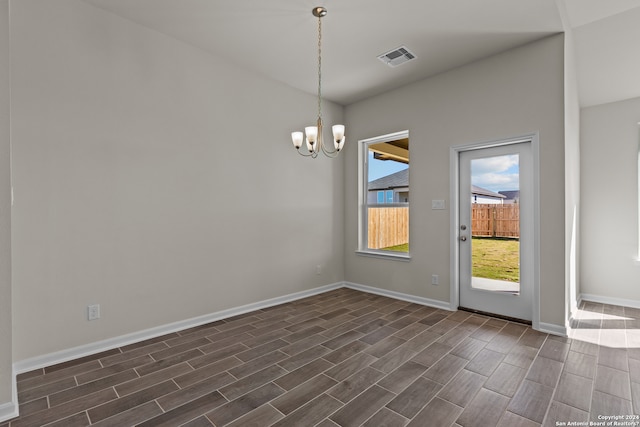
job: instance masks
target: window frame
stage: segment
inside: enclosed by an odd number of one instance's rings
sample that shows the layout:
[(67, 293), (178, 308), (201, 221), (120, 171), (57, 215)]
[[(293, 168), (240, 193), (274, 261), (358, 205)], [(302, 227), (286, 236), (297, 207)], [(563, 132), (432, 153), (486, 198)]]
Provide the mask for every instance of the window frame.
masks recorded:
[[(388, 142), (409, 137), (409, 130), (401, 131), (362, 140), (358, 140), (358, 244), (356, 252), (359, 255), (403, 261), (410, 261), (411, 257), (410, 252), (397, 252), (393, 251), (368, 248), (368, 192), (369, 146), (380, 143)], [(391, 207), (397, 205), (405, 206), (405, 203), (388, 203), (387, 205)], [(411, 214), (409, 214), (409, 230), (411, 230)], [(386, 204), (386, 192), (385, 190), (384, 197)], [(411, 205), (409, 201), (409, 210)]]

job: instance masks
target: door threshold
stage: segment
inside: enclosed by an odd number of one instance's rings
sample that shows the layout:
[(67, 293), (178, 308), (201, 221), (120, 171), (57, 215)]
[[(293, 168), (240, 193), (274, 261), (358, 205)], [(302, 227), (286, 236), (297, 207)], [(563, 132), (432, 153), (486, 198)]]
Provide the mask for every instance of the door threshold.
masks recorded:
[(528, 320), (521, 319), (502, 315), (499, 314), (486, 312), (460, 306), (459, 305), (458, 310), (469, 312), (486, 316), (500, 319), (508, 321), (513, 322), (524, 324), (531, 326), (532, 322)]

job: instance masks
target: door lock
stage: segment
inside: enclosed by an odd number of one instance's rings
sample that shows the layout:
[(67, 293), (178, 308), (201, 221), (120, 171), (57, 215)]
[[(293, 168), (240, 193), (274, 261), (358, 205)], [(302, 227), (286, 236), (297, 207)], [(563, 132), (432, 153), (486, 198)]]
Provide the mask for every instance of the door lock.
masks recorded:
[(465, 235), (461, 235), (463, 236), (460, 236), (460, 240), (464, 242), (465, 240), (466, 242), (467, 238)]

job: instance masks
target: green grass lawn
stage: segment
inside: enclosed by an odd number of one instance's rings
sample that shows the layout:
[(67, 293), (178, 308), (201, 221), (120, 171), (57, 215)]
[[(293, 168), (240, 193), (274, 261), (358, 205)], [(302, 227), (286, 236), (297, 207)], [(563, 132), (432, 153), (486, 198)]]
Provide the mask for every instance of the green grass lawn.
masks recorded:
[(472, 275), (478, 277), (515, 282), (519, 282), (519, 241), (515, 239), (475, 238), (472, 238), (472, 262), (473, 266)]
[(403, 244), (389, 247), (383, 248), (380, 249), (382, 250), (394, 251), (399, 252), (404, 252), (408, 253), (409, 251), (409, 243), (405, 243), (407, 244)]
[[(502, 239), (474, 237), (472, 240), (472, 250), (473, 276), (485, 278), (515, 282), (519, 282), (519, 241), (516, 239)], [(386, 250), (400, 252), (409, 252), (409, 243), (385, 248), (381, 250)]]

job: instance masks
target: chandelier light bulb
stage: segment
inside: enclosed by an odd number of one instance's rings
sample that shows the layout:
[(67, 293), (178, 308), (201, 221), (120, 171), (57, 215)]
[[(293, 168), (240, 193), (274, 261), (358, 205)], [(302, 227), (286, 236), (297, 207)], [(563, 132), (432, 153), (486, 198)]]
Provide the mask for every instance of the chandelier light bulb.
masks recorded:
[(292, 141), (295, 148), (298, 149), (302, 146), (303, 138), (303, 133), (298, 131), (294, 132), (292, 132)]
[(317, 139), (317, 129), (315, 126), (305, 127), (306, 139), (306, 143), (309, 153), (313, 153), (313, 152), (317, 151), (317, 147), (316, 143)]
[(305, 127), (305, 131), (307, 139), (309, 142), (313, 143), (316, 141), (317, 137), (317, 127), (315, 126), (308, 126), (310, 127)]
[(336, 141), (338, 141), (344, 138), (344, 133), (345, 129), (344, 125), (333, 125), (332, 128), (333, 133), (335, 142)]

